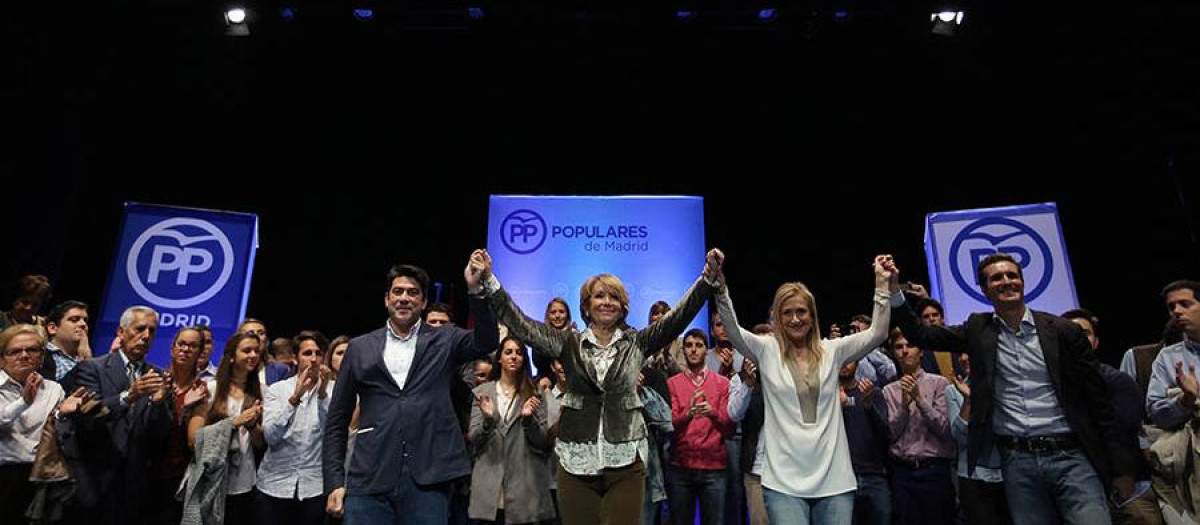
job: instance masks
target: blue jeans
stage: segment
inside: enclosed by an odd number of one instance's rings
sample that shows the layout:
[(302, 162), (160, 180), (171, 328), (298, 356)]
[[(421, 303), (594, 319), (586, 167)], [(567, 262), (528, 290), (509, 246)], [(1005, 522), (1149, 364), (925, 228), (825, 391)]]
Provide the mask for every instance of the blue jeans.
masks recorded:
[(403, 463), (396, 488), (391, 493), (359, 495), (346, 495), (344, 502), (344, 525), (446, 525), (448, 521), (448, 511), (453, 488), (453, 482), (447, 482), (426, 486), (418, 485), (412, 476), (407, 463)]
[(1004, 484), (1013, 524), (1042, 524), (1107, 525), (1111, 523), (1107, 502), (1102, 482), (1083, 451), (1079, 449), (1036, 453), (1001, 449)]
[(858, 488), (854, 498), (854, 524), (859, 525), (890, 525), (892, 505), (888, 481), (883, 474), (864, 474), (857, 477)]
[(701, 525), (719, 525), (723, 523), (726, 491), (726, 475), (724, 470), (687, 469), (674, 466), (669, 466), (666, 481), (671, 521), (676, 525), (695, 525), (695, 506), (699, 501)]
[(794, 497), (763, 487), (764, 498), (770, 524), (807, 525), (851, 525), (853, 516), (855, 492), (850, 492), (819, 498), (810, 498)]

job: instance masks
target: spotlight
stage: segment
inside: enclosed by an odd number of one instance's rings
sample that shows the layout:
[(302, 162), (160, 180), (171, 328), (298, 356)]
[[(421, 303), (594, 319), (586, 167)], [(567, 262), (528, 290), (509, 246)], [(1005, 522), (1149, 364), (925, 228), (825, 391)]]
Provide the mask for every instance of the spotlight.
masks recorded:
[(760, 21), (768, 22), (774, 20), (777, 16), (777, 8), (764, 8), (759, 10), (758, 17)]
[(374, 10), (369, 8), (355, 8), (353, 12), (354, 17), (359, 20), (365, 22), (373, 19), (374, 15)]
[(241, 24), (245, 22), (247, 15), (245, 9), (238, 7), (229, 9), (225, 13), (225, 17), (228, 24)]
[(945, 10), (931, 14), (932, 32), (939, 35), (948, 36), (954, 36), (963, 22), (964, 16), (964, 11)]
[(225, 11), (224, 16), (226, 24), (226, 29), (225, 34), (229, 36), (247, 36), (251, 33), (247, 22), (248, 18), (248, 13), (243, 7), (232, 7)]

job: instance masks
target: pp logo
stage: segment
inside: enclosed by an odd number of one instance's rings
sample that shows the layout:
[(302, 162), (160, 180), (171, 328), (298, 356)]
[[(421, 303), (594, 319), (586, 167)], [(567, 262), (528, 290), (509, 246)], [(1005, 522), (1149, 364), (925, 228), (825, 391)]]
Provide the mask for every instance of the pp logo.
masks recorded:
[(526, 209), (522, 209), (511, 212), (500, 224), (500, 237), (503, 244), (511, 251), (518, 254), (527, 254), (538, 250), (545, 242), (547, 235), (547, 229), (546, 224), (542, 217), (534, 211)]
[(1025, 301), (1033, 301), (1047, 289), (1053, 276), (1054, 260), (1048, 244), (1037, 232), (1027, 225), (1012, 219), (1000, 217), (991, 217), (977, 220), (966, 227), (954, 238), (949, 251), (951, 271), (954, 280), (962, 291), (971, 297), (985, 304), (990, 302), (980, 289), (976, 270), (979, 262), (989, 255), (1000, 252), (1013, 256), (1021, 267), (1025, 285)]
[(132, 287), (142, 298), (162, 308), (183, 309), (201, 304), (215, 296), (227, 283), (234, 268), (234, 256), (232, 246), (227, 236), (209, 221), (192, 218), (171, 218), (153, 225), (140, 235), (132, 244), (126, 263), (127, 276)]

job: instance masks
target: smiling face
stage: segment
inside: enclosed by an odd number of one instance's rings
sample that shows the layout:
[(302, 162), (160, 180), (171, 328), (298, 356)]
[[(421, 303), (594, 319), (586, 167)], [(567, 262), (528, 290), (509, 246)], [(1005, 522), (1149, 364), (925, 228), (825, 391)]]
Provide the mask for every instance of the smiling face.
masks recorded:
[(618, 290), (598, 280), (592, 286), (586, 303), (591, 323), (600, 327), (609, 328), (614, 327), (624, 319), (626, 306), (623, 301), (623, 294)]
[(239, 372), (243, 372), (248, 375), (257, 372), (260, 360), (261, 352), (261, 346), (257, 338), (251, 337), (247, 337), (238, 343), (234, 356), (234, 361), (233, 366), (235, 371)]
[(984, 280), (982, 284), (983, 292), (995, 307), (999, 308), (1019, 306), (1023, 304), (1024, 296), (1024, 283), (1020, 268), (1014, 263), (1002, 260), (993, 263), (983, 268), (982, 273)]
[(546, 321), (549, 326), (556, 329), (565, 329), (568, 323), (569, 315), (565, 304), (559, 300), (553, 300), (548, 306), (546, 313)]
[(785, 334), (789, 340), (798, 345), (807, 339), (812, 328), (812, 312), (804, 298), (795, 295), (783, 302), (781, 306), (778, 319), (783, 328)]
[(389, 314), (389, 318), (395, 327), (406, 331), (414, 325), (420, 317), (426, 303), (425, 296), (417, 281), (409, 277), (397, 277), (392, 280), (391, 286), (385, 296), (385, 305)]

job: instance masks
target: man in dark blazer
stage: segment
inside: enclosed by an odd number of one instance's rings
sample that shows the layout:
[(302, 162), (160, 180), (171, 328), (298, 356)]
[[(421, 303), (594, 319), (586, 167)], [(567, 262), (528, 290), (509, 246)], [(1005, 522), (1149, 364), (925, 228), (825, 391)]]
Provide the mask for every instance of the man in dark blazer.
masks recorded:
[(62, 383), (73, 392), (78, 386), (94, 393), (109, 411), (100, 424), (79, 428), (78, 447), (70, 452), (81, 456), (72, 459), (83, 467), (71, 473), (78, 481), (70, 513), (79, 519), (102, 524), (143, 524), (147, 518), (143, 513), (147, 482), (151, 477), (151, 463), (174, 424), (172, 395), (168, 395), (171, 383), (162, 370), (144, 360), (157, 331), (158, 314), (148, 307), (136, 306), (127, 309), (121, 316), (117, 333), (119, 349), (99, 358), (82, 361), (67, 374)]
[(1023, 275), (1019, 264), (1008, 254), (993, 254), (980, 261), (976, 273), (983, 293), (992, 303), (995, 311), (971, 314), (962, 326), (923, 326), (907, 304), (893, 304), (892, 323), (919, 346), (951, 352), (968, 352), (972, 364), (968, 456), (970, 470), (999, 448), (1006, 493), (1014, 523), (1110, 523), (1105, 488), (1111, 485), (1113, 498), (1123, 502), (1134, 493), (1135, 452), (1121, 434), (1096, 358), (1083, 331), (1073, 323), (1053, 315), (1028, 309), (1024, 301)]
[[(389, 315), (385, 327), (353, 339), (347, 348), (330, 402), (323, 444), (323, 465), (328, 511), (335, 516), (344, 513), (346, 524), (446, 524), (453, 480), (470, 475), (471, 469), (461, 430), (451, 402), (450, 387), (462, 363), (486, 357), (498, 347), (498, 326), (485, 302), (473, 295), (469, 300), (476, 326), (474, 333), (449, 324), (434, 328), (420, 322), (427, 298), (429, 276), (416, 266), (398, 265), (389, 270), (384, 300)], [(464, 272), (469, 290), (478, 291), (482, 265), (476, 252)], [(348, 425), (357, 400), (360, 409), (352, 456), (346, 468)]]

